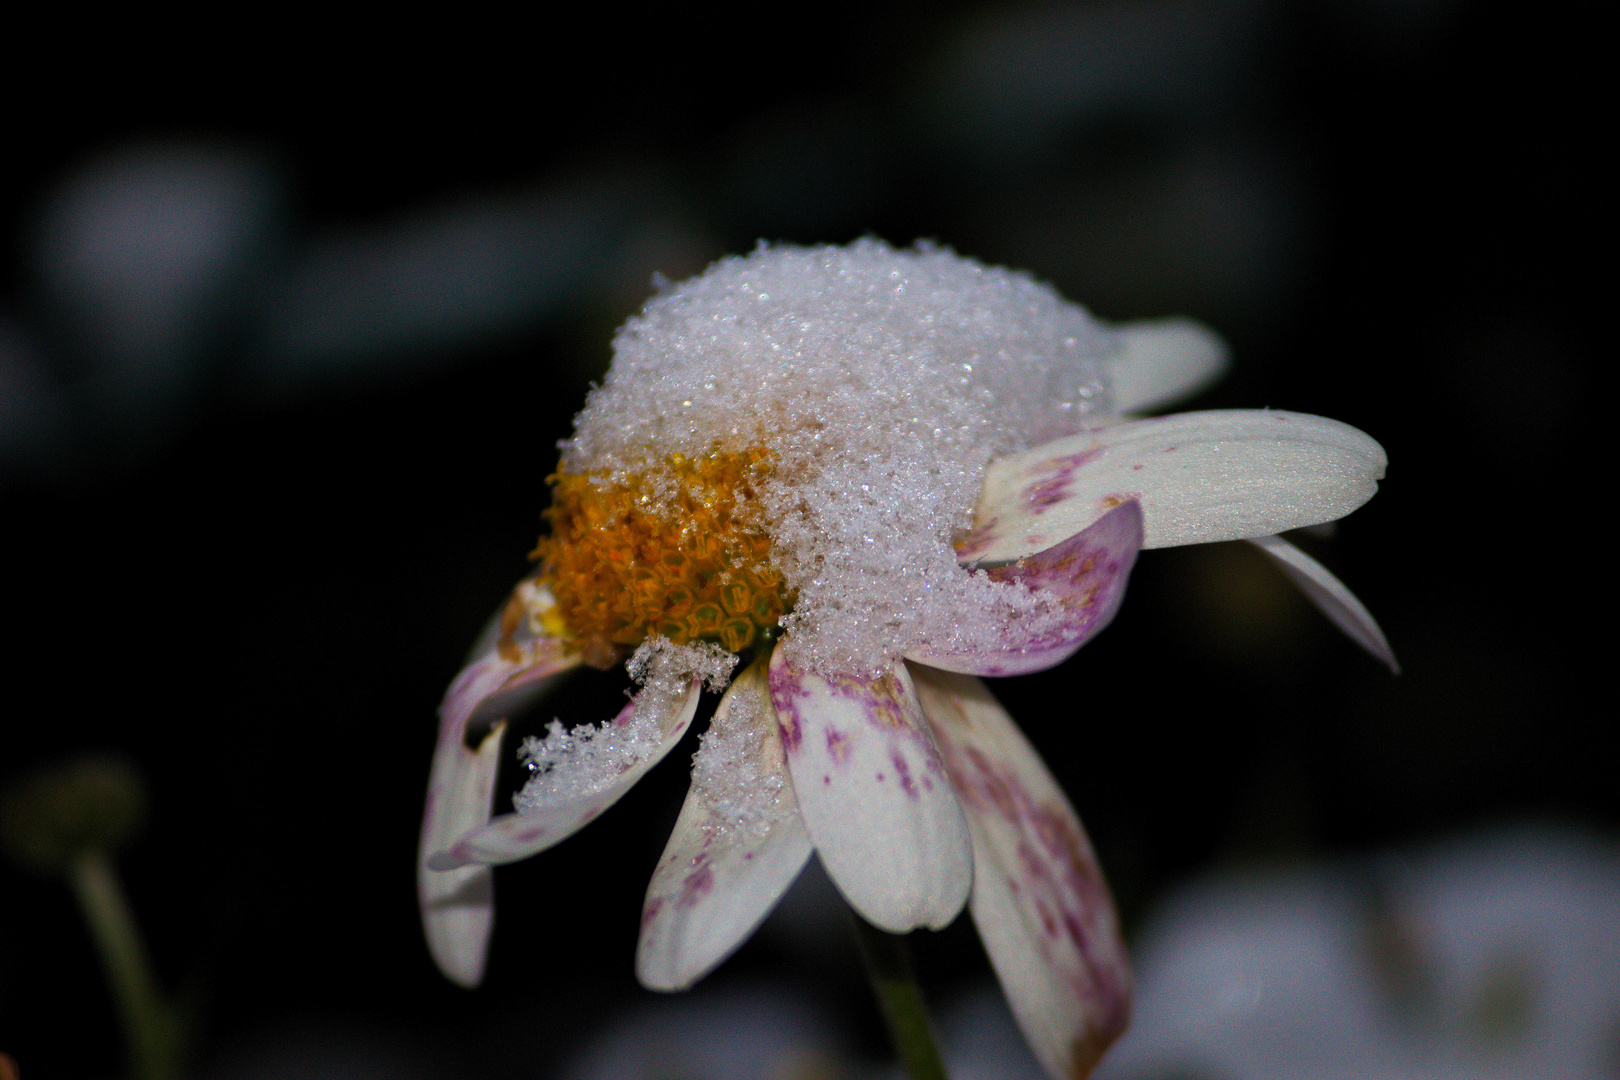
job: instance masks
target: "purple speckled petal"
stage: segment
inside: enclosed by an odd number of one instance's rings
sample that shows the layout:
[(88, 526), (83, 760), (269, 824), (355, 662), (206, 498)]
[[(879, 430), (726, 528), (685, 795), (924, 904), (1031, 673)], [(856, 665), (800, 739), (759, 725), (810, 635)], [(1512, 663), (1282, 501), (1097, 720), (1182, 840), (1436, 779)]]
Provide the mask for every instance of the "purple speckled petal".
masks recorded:
[(979, 933), (1026, 1039), (1053, 1077), (1084, 1077), (1126, 1027), (1130, 1012), (1131, 975), (1115, 909), (1087, 838), (1065, 796), (1014, 723), (976, 678), (914, 667), (915, 686), (971, 826), (974, 866), (971, 908)]
[(1236, 410), (1183, 414), (1124, 423), (1053, 441), (989, 465), (971, 532), (957, 548), (962, 561), (979, 565), (1008, 562), (1048, 548), (1089, 527), (1110, 509), (1134, 498), (1142, 504), (1145, 549), (1261, 536), (1343, 517), (1371, 498), (1388, 460), (1377, 442), (1352, 427), (1320, 417), (1273, 410)]
[(1399, 665), (1385, 636), (1373, 616), (1349, 588), (1318, 562), (1280, 536), (1252, 537), (1251, 542), (1276, 562), (1285, 573), (1328, 618), (1348, 636), (1398, 675)]
[(439, 733), (430, 776), (418, 855), (418, 889), (425, 934), (432, 955), (445, 976), (468, 988), (481, 982), (493, 914), (492, 878), (486, 867), (472, 867), (442, 873), (428, 868), (428, 857), (461, 835), (486, 823), (489, 816), (507, 716), (543, 689), (549, 678), (580, 663), (558, 640), (529, 632), (527, 612), (551, 606), (550, 592), (527, 580), (493, 621), (474, 657), (452, 682), (441, 705)]
[(807, 830), (831, 879), (853, 908), (873, 924), (896, 933), (922, 926), (941, 929), (961, 911), (969, 890), (973, 870), (966, 821), (947, 778), (903, 664), (875, 679), (823, 676), (794, 668), (784, 647), (775, 650), (768, 679), (792, 782)]
[(669, 841), (655, 871), (646, 896), (636, 963), (638, 977), (649, 989), (682, 990), (708, 973), (750, 936), (798, 875), (812, 850), (787, 773), (763, 663), (756, 663), (735, 680), (720, 702), (705, 738), (744, 742), (750, 747), (747, 759), (728, 780), (731, 789), (722, 792), (701, 786), (695, 776)]
[(657, 718), (658, 738), (646, 752), (626, 759), (615, 775), (574, 784), (566, 761), (560, 764), (556, 793), (530, 809), (496, 816), (430, 856), (425, 863), (432, 871), (451, 871), (473, 864), (494, 865), (517, 861), (539, 853), (572, 835), (617, 801), (676, 745), (689, 727), (701, 697), (702, 679), (694, 677), (677, 691), (665, 693), (654, 684), (643, 688), (611, 722), (612, 727), (627, 728), (637, 721), (639, 711), (651, 709)]
[(1054, 547), (989, 571), (993, 579), (1023, 583), (1060, 599), (1068, 621), (1051, 633), (1035, 639), (1019, 634), (1017, 626), (1006, 627), (999, 648), (984, 650), (952, 649), (948, 643), (931, 643), (907, 653), (908, 659), (950, 671), (986, 676), (1013, 676), (1047, 669), (1065, 660), (1111, 622), (1123, 599), (1127, 581), (1142, 541), (1142, 515), (1134, 499), (1110, 511), (1085, 530)]

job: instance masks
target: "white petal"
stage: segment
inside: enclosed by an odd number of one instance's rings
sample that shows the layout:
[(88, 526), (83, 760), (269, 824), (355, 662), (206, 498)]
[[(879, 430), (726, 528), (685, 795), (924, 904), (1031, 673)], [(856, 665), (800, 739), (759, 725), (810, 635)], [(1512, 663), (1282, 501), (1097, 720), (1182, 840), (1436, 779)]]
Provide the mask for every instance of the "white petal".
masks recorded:
[(1283, 571), (1332, 622), (1354, 641), (1398, 674), (1399, 666), (1385, 636), (1372, 615), (1356, 596), (1326, 568), (1289, 542), (1278, 536), (1251, 537), (1250, 542), (1277, 562)]
[(440, 726), (429, 783), (418, 855), (418, 889), (425, 934), (431, 953), (444, 975), (468, 988), (481, 982), (493, 916), (493, 883), (487, 868), (473, 867), (445, 873), (428, 867), (429, 856), (463, 834), (488, 822), (505, 727), (505, 718), (544, 688), (553, 676), (580, 663), (560, 641), (531, 632), (527, 615), (552, 606), (549, 591), (525, 581), (491, 624), (495, 633), (485, 633), (481, 649), (453, 681), (440, 708)]
[(971, 825), (975, 868), (971, 908), (979, 933), (1025, 1038), (1053, 1077), (1085, 1076), (1128, 1024), (1132, 978), (1116, 912), (1086, 836), (1066, 797), (1010, 718), (977, 679), (915, 667), (915, 685)]
[(1234, 410), (1182, 414), (1129, 422), (1057, 440), (990, 464), (976, 512), (976, 528), (958, 548), (961, 559), (979, 564), (1005, 562), (1048, 548), (1089, 526), (1109, 510), (1133, 498), (1142, 502), (1146, 549), (1254, 537), (1343, 517), (1371, 498), (1388, 460), (1379, 444), (1355, 428), (1320, 417), (1272, 410)]
[(995, 580), (1025, 584), (1061, 602), (1062, 624), (1038, 636), (1019, 632), (1017, 625), (1002, 628), (1002, 638), (991, 648), (956, 648), (947, 643), (930, 643), (907, 653), (908, 659), (952, 671), (989, 676), (1008, 676), (1043, 670), (1064, 661), (1110, 623), (1121, 605), (1130, 572), (1143, 539), (1139, 504), (1132, 501), (1114, 509), (1080, 533), (1047, 550), (987, 572)]
[(425, 856), (462, 831), (477, 827), (489, 818), (505, 723), (496, 723), (475, 752), (465, 748), (460, 731), (441, 731), (440, 745), (435, 754), (419, 851), (418, 890), (424, 930), (430, 952), (443, 975), (468, 989), (479, 984), (483, 976), (487, 946), (493, 923), (493, 880), (487, 867), (470, 867), (445, 873), (428, 869)]
[(632, 736), (609, 770), (600, 769), (601, 758), (593, 754), (564, 758), (548, 776), (553, 777), (547, 788), (535, 793), (527, 786), (519, 798), (528, 797), (527, 807), (520, 812), (502, 814), (431, 855), (426, 864), (434, 870), (449, 870), (472, 863), (503, 864), (532, 856), (566, 839), (618, 800), (674, 747), (691, 723), (701, 695), (702, 679), (695, 677), (671, 691), (656, 683), (647, 685), (596, 737), (610, 740), (620, 730)]
[(1229, 367), (1229, 352), (1223, 340), (1213, 331), (1192, 319), (1174, 318), (1129, 323), (1119, 327), (1123, 340), (1122, 351), (1113, 358), (1113, 389), (1115, 409), (1121, 413), (1152, 411), (1191, 396), (1218, 380)]
[(946, 777), (903, 665), (876, 679), (825, 677), (791, 667), (785, 648), (777, 648), (770, 666), (770, 687), (792, 782), (806, 827), (829, 875), (849, 903), (871, 923), (898, 934), (922, 925), (938, 929), (950, 923), (965, 903), (972, 876), (970, 844), (962, 811)]
[(731, 772), (713, 783), (700, 762), (671, 837), (653, 875), (646, 897), (637, 956), (637, 978), (650, 989), (679, 991), (704, 976), (748, 938), (799, 874), (812, 850), (786, 770), (764, 665), (755, 663), (732, 684), (718, 706), (699, 754), (736, 752), (740, 760), (726, 762)]

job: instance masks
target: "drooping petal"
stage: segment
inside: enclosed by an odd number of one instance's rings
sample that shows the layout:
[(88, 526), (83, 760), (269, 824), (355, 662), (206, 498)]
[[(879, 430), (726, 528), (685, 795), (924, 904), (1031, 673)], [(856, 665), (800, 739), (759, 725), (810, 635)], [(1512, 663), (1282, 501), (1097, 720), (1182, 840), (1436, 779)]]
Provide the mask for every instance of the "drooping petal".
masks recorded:
[(1111, 622), (1121, 603), (1130, 571), (1142, 542), (1142, 514), (1134, 500), (1113, 509), (1083, 531), (1046, 550), (988, 571), (990, 577), (999, 581), (1020, 582), (1060, 599), (1065, 620), (1048, 632), (1033, 637), (1015, 625), (1005, 625), (997, 648), (952, 648), (949, 643), (930, 643), (908, 652), (907, 658), (950, 671), (990, 676), (1020, 675), (1053, 667), (1070, 656)]
[(443, 873), (428, 867), (429, 856), (489, 819), (506, 718), (541, 691), (550, 678), (580, 663), (562, 642), (536, 630), (539, 615), (554, 604), (548, 589), (526, 580), (494, 620), (470, 662), (453, 681), (440, 708), (440, 724), (428, 789), (418, 856), (418, 889), (425, 934), (434, 959), (445, 975), (462, 986), (476, 986), (482, 978), (487, 944), (493, 921), (493, 885), (488, 868), (472, 867)]
[(650, 989), (678, 991), (703, 977), (749, 937), (801, 871), (812, 850), (787, 773), (763, 662), (754, 664), (741, 675), (726, 692), (713, 717), (694, 766), (693, 781), (669, 841), (655, 871), (646, 896), (637, 956), (637, 978)]
[(437, 872), (475, 864), (495, 865), (521, 860), (542, 851), (569, 837), (613, 804), (672, 749), (690, 725), (697, 709), (703, 681), (695, 676), (670, 687), (661, 682), (647, 684), (611, 722), (581, 734), (563, 732), (554, 724), (554, 738), (565, 744), (555, 763), (542, 775), (532, 779), (516, 799), (521, 810), (497, 816), (428, 857), (427, 866)]
[(777, 648), (770, 665), (770, 689), (792, 783), (807, 830), (831, 879), (854, 909), (875, 925), (898, 934), (923, 925), (938, 929), (950, 923), (965, 903), (973, 871), (965, 818), (951, 789), (903, 664), (877, 678), (827, 677), (793, 667), (784, 648)]
[(1084, 1077), (1128, 1024), (1132, 981), (1117, 914), (1087, 838), (1067, 799), (1014, 723), (976, 678), (914, 667), (916, 689), (970, 823), (975, 873), (970, 907), (984, 945), (1026, 1039), (1053, 1077)]
[(987, 471), (972, 533), (958, 548), (961, 559), (978, 564), (1005, 562), (1045, 549), (1088, 527), (1106, 512), (1132, 498), (1142, 502), (1145, 549), (1253, 537), (1340, 518), (1371, 498), (1388, 462), (1380, 445), (1357, 429), (1322, 417), (1272, 410), (1235, 410), (1191, 413), (1125, 423), (1061, 439), (992, 463)]
[(1181, 317), (1129, 323), (1119, 327), (1123, 340), (1122, 350), (1113, 358), (1113, 389), (1115, 409), (1122, 414), (1155, 410), (1191, 396), (1223, 376), (1229, 364), (1229, 351), (1219, 336), (1202, 324)]
[(1294, 545), (1278, 536), (1251, 537), (1250, 542), (1273, 559), (1283, 571), (1330, 620), (1355, 642), (1398, 674), (1399, 665), (1384, 634), (1374, 618), (1353, 592), (1323, 566)]
[(460, 730), (441, 722), (441, 736), (434, 757), (423, 830), (419, 847), (418, 892), (424, 931), (431, 955), (444, 976), (469, 989), (481, 983), (493, 920), (493, 878), (487, 867), (471, 867), (443, 874), (426, 866), (427, 855), (459, 832), (476, 827), (489, 818), (505, 723), (496, 723), (474, 751), (466, 748)]

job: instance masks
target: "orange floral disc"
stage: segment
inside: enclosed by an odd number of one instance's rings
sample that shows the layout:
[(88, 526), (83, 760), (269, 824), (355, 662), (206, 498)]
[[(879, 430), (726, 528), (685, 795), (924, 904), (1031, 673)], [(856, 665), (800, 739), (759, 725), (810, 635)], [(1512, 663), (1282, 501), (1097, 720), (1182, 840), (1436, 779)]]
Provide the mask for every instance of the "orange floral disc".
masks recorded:
[(771, 636), (793, 601), (773, 564), (756, 485), (768, 477), (773, 463), (765, 447), (719, 451), (692, 458), (675, 453), (649, 470), (632, 474), (558, 473), (551, 477), (554, 501), (546, 516), (552, 528), (532, 553), (557, 600), (558, 630), (589, 663), (606, 669), (646, 638), (657, 633), (677, 644), (711, 641), (736, 654)]

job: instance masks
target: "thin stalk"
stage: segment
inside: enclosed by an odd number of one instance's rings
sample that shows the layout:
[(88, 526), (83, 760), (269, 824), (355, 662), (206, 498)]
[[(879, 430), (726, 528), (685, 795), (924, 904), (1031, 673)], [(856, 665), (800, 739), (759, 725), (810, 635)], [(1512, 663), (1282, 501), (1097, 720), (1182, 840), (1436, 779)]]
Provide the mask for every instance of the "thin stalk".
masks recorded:
[(916, 978), (905, 936), (888, 933), (871, 925), (852, 911), (851, 916), (861, 954), (891, 1037), (907, 1075), (912, 1080), (949, 1080), (928, 1020), (920, 987)]
[(105, 854), (93, 852), (80, 856), (71, 867), (69, 879), (104, 966), (124, 1031), (135, 1080), (175, 1080), (178, 1076), (180, 1042), (176, 1019), (161, 995), (143, 941), (115, 870)]

